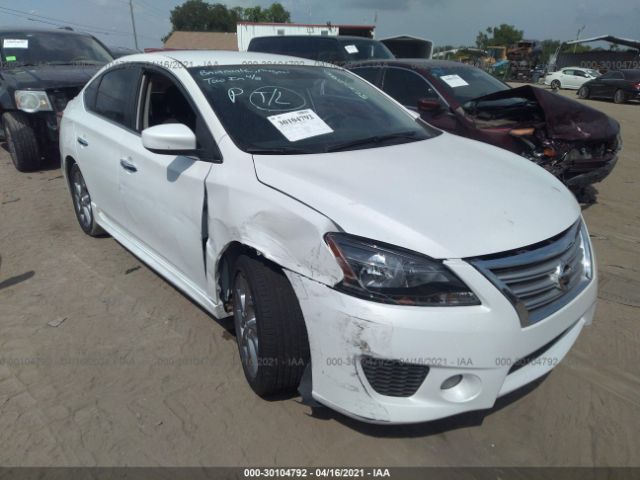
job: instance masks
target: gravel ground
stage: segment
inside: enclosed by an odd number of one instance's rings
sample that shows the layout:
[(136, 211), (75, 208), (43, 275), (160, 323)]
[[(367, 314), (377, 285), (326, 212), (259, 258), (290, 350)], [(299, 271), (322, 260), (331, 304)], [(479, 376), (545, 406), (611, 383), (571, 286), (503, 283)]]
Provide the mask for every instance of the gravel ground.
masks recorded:
[(229, 322), (217, 321), (190, 302), (111, 238), (91, 239), (79, 229), (57, 164), (30, 175), (16, 172), (5, 149), (0, 154), (0, 465), (55, 466), (334, 465), (482, 465), (501, 466), (546, 465), (617, 466), (640, 465), (640, 326), (640, 192), (640, 104), (617, 105), (607, 102), (587, 101), (620, 121), (623, 127), (624, 149), (615, 171), (599, 186), (598, 202), (583, 211), (595, 244), (601, 276), (599, 305), (594, 324), (585, 330), (566, 359), (543, 381), (500, 400), (493, 409), (421, 425), (394, 427), (364, 425), (324, 409), (313, 411), (296, 397), (267, 402), (255, 396), (244, 380)]

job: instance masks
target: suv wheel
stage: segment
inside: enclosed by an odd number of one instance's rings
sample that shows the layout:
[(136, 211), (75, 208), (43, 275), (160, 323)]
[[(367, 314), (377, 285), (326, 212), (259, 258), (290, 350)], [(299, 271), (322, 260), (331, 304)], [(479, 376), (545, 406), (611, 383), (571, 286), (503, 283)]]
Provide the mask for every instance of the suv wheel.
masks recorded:
[(233, 284), (233, 301), (234, 319), (237, 342), (246, 379), (256, 394), (263, 396), (294, 391), (299, 385), (310, 356), (306, 329), (301, 309), (294, 291), (284, 274), (274, 266), (247, 256), (240, 256), (236, 262)]
[(584, 86), (583, 86), (579, 89), (578, 94), (579, 98), (584, 99), (588, 99), (590, 94), (589, 89), (588, 87)]
[(27, 114), (20, 112), (5, 112), (2, 117), (4, 127), (5, 139), (7, 143), (12, 160), (16, 169), (22, 172), (33, 171), (40, 168), (41, 162), (36, 136), (30, 124)]
[(620, 104), (624, 103), (628, 100), (624, 91), (620, 89), (618, 89), (615, 93), (614, 97), (614, 101), (616, 104)]

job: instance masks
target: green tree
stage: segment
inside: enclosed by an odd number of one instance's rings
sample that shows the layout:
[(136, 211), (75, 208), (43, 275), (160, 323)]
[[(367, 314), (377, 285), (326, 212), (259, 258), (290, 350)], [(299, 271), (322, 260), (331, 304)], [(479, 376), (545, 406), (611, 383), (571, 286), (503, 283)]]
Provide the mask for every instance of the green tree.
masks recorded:
[(164, 43), (173, 31), (202, 31), (235, 32), (237, 22), (241, 21), (287, 23), (291, 22), (290, 14), (280, 3), (276, 2), (264, 9), (259, 6), (248, 8), (237, 7), (229, 8), (225, 5), (220, 3), (211, 4), (203, 0), (187, 0), (181, 5), (175, 7), (171, 12), (170, 18), (172, 26), (171, 32), (161, 39)]
[(523, 30), (517, 30), (515, 26), (507, 24), (503, 24), (493, 27), (489, 27), (483, 32), (479, 32), (476, 38), (476, 44), (478, 48), (485, 49), (489, 46), (510, 46), (522, 40), (523, 36)]

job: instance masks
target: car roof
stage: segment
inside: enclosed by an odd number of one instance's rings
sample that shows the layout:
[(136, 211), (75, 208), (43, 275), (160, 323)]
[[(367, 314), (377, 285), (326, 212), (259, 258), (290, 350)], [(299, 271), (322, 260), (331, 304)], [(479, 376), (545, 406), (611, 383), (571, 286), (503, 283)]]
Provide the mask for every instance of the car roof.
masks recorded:
[(336, 36), (324, 35), (272, 35), (268, 36), (263, 36), (255, 37), (251, 40), (257, 39), (266, 38), (272, 39), (279, 38), (313, 38), (332, 39), (337, 40), (356, 41), (358, 40), (375, 41), (377, 42), (377, 40), (370, 38), (359, 36), (352, 36), (340, 35)]
[(0, 27), (0, 35), (4, 36), (9, 35), (16, 35), (35, 34), (39, 33), (56, 34), (74, 35), (83, 36), (92, 36), (88, 33), (84, 32), (80, 32), (63, 28), (56, 29), (36, 28), (32, 27), (28, 28), (4, 27)]
[(376, 66), (385, 65), (408, 66), (428, 69), (438, 67), (456, 67), (473, 69), (477, 67), (459, 62), (447, 60), (436, 60), (416, 58), (416, 59), (403, 58), (399, 59), (378, 59), (355, 62), (348, 64), (347, 67), (378, 65)]
[(158, 62), (177, 61), (187, 67), (237, 65), (251, 66), (270, 65), (291, 65), (320, 66), (338, 68), (334, 65), (291, 56), (252, 52), (223, 51), (219, 50), (183, 50), (179, 51), (164, 51), (149, 53), (136, 54), (120, 58), (115, 62), (144, 62), (153, 63)]

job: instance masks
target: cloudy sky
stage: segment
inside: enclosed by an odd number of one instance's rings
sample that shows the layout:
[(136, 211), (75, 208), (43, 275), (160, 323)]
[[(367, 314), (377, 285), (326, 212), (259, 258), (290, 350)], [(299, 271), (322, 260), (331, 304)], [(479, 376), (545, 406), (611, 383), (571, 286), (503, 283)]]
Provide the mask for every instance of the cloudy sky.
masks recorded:
[[(303, 23), (323, 23), (376, 24), (376, 34), (378, 38), (399, 34), (408, 34), (432, 39), (436, 45), (473, 45), (478, 31), (502, 23), (509, 23), (524, 31), (526, 37), (537, 39), (553, 38), (563, 40), (575, 39), (578, 29), (584, 26), (582, 38), (609, 34), (640, 39), (640, 0), (617, 0), (613, 2), (598, 0), (328, 0), (280, 0), (291, 13), (293, 21)], [(28, 25), (33, 26), (52, 26), (66, 23), (80, 30), (90, 30), (109, 45), (133, 46), (128, 0), (23, 0), (19, 2), (0, 0), (0, 26)], [(133, 0), (140, 44), (140, 48), (161, 46), (160, 38), (170, 30), (169, 13), (172, 8), (182, 3), (182, 0)], [(233, 6), (269, 5), (272, 0), (210, 0)]]

